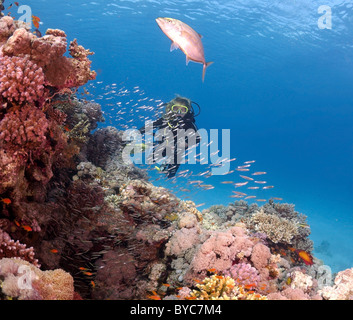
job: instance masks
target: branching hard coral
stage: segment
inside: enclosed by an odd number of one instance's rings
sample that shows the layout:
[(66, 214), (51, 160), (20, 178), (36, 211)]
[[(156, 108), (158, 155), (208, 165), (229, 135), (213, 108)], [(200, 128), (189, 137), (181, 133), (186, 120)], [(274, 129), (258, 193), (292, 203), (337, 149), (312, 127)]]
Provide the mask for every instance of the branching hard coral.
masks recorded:
[(291, 243), (296, 249), (300, 249), (309, 252), (313, 251), (313, 241), (309, 239), (310, 234), (311, 232), (310, 227), (307, 222), (307, 216), (296, 211), (295, 212), (295, 207), (293, 204), (283, 203), (277, 203), (271, 200), (262, 207), (266, 214), (272, 214), (284, 219), (286, 219), (290, 221), (297, 226), (297, 234), (292, 238)]
[(235, 284), (235, 280), (233, 278), (226, 276), (226, 277), (215, 275), (210, 276), (212, 277), (206, 277), (200, 284), (196, 284), (196, 287), (200, 290), (193, 290), (190, 295), (190, 298), (194, 297), (199, 300), (228, 300), (233, 299), (237, 300), (238, 295), (237, 288)]
[(278, 217), (277, 215), (271, 214), (266, 214), (262, 207), (257, 213), (253, 214), (248, 222), (248, 226), (257, 232), (265, 233), (270, 240), (275, 243), (284, 243), (291, 244), (291, 240), (298, 234), (298, 229), (296, 224), (291, 221), (287, 219)]
[(192, 299), (201, 300), (267, 300), (267, 297), (253, 292), (254, 291), (247, 291), (243, 286), (239, 286), (235, 284), (235, 280), (228, 276), (212, 275), (211, 277), (207, 277), (200, 283), (195, 285), (199, 290), (193, 290), (190, 294), (190, 296), (185, 298), (187, 300), (194, 300)]
[(26, 57), (11, 57), (0, 55), (0, 94), (8, 101), (20, 104), (25, 103), (32, 103), (43, 98), (44, 92), (44, 74), (41, 68)]
[(33, 264), (34, 265), (39, 267), (38, 260), (34, 258), (35, 255), (33, 247), (27, 248), (25, 244), (21, 244), (18, 240), (14, 241), (7, 233), (0, 229), (0, 259), (5, 258), (14, 258), (12, 257), (20, 258), (29, 262)]
[[(226, 229), (236, 225), (241, 221), (245, 221), (249, 222), (252, 216), (257, 213), (260, 209), (256, 203), (250, 205), (246, 201), (240, 200), (230, 204), (227, 206), (217, 205), (203, 210), (202, 214), (204, 219), (203, 228), (210, 230), (217, 230)], [(265, 214), (276, 216), (289, 221), (296, 225), (297, 229), (297, 233), (291, 240), (291, 245), (298, 249), (304, 250), (310, 253), (313, 249), (313, 242), (309, 239), (310, 231), (310, 226), (307, 224), (305, 215), (301, 214), (294, 210), (294, 205), (286, 203), (276, 203), (270, 199), (269, 202), (263, 205), (262, 208)], [(252, 232), (256, 231), (248, 222), (248, 227)]]
[(22, 150), (26, 152), (41, 152), (46, 146), (47, 140), (46, 136), (49, 123), (43, 111), (28, 105), (21, 108), (12, 107), (0, 123), (0, 147), (7, 149), (18, 150)]
[(236, 225), (240, 222), (250, 217), (253, 213), (259, 209), (258, 205), (256, 203), (249, 205), (245, 200), (242, 200), (231, 203), (227, 206), (221, 205), (214, 205), (207, 209), (204, 209), (202, 213), (204, 218), (203, 227), (209, 230), (215, 230), (226, 229)]

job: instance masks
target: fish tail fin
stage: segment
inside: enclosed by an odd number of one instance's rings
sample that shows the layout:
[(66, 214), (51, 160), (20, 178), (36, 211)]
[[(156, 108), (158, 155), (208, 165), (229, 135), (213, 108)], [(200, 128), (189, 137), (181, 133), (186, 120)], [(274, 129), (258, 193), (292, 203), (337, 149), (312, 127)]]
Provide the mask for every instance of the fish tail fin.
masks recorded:
[(204, 79), (206, 70), (206, 68), (215, 62), (211, 61), (209, 62), (207, 62), (203, 64), (203, 69), (202, 80), (204, 83)]

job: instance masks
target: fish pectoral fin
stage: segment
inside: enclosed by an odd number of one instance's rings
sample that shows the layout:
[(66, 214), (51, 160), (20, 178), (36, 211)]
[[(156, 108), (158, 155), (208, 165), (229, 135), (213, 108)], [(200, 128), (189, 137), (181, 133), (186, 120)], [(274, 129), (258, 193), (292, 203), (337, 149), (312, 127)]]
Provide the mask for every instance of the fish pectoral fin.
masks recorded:
[(180, 49), (177, 43), (173, 42), (172, 43), (170, 49), (170, 51), (174, 51), (175, 50)]
[(204, 37), (199, 33), (198, 34), (200, 38), (202, 38)]

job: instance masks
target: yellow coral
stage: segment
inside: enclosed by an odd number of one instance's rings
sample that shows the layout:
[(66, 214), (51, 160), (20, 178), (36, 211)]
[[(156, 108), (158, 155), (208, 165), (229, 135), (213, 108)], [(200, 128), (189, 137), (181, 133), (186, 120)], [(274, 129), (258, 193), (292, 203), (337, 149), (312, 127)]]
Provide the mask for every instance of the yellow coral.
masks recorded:
[(201, 213), (199, 210), (198, 211), (194, 202), (189, 200), (185, 201), (183, 201), (185, 200), (181, 201), (179, 205), (184, 210), (192, 213), (197, 217), (198, 221), (202, 222), (203, 220), (203, 218)]
[(74, 296), (74, 281), (71, 275), (63, 270), (59, 269), (44, 271), (24, 260), (17, 258), (4, 258), (0, 260), (0, 270), (2, 270), (1, 276), (4, 278), (1, 283), (1, 288), (0, 292), (5, 296), (21, 300), (31, 300), (35, 299), (50, 300), (72, 300)]
[(72, 300), (74, 295), (74, 290), (73, 279), (70, 274), (61, 269), (54, 269), (56, 270), (51, 270), (39, 272), (39, 279), (33, 282), (33, 286), (36, 286), (42, 296), (44, 300)]
[(228, 276), (222, 276), (215, 274), (210, 277), (205, 278), (202, 283), (195, 285), (198, 289), (191, 292), (189, 297), (185, 299), (208, 300), (267, 300), (267, 297), (256, 293), (253, 291), (248, 291), (242, 286), (235, 285), (235, 280)]
[(81, 120), (69, 131), (68, 132), (68, 136), (72, 139), (77, 142), (85, 143), (88, 139), (87, 135), (89, 132), (89, 128), (90, 124), (88, 120)]
[(168, 214), (164, 217), (165, 219), (170, 221), (172, 222), (178, 220), (179, 216), (177, 213), (171, 213), (169, 214)]

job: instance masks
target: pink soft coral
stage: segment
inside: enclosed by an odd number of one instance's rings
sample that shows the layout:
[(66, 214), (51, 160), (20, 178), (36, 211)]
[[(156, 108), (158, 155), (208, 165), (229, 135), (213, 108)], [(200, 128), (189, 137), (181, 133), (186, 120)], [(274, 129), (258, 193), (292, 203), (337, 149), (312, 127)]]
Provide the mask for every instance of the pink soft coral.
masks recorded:
[(257, 285), (260, 279), (258, 271), (253, 267), (250, 264), (241, 262), (237, 264), (236, 264), (229, 269), (225, 274), (237, 280), (238, 285), (246, 285), (253, 284)]
[(166, 245), (166, 249), (165, 251), (166, 255), (182, 256), (187, 250), (196, 246), (199, 242), (199, 236), (197, 228), (193, 228), (187, 229), (188, 228), (183, 228), (181, 229), (176, 231), (170, 239)]
[(223, 272), (231, 268), (232, 262), (240, 258), (251, 256), (252, 249), (254, 244), (247, 236), (245, 230), (239, 227), (233, 227), (226, 231), (220, 232), (214, 232), (209, 239), (206, 240), (198, 249), (191, 263), (190, 268), (186, 277), (189, 280), (200, 275), (206, 275), (207, 270), (214, 268), (219, 272)]
[(251, 257), (251, 261), (256, 269), (258, 270), (261, 279), (264, 280), (268, 279), (270, 276), (270, 270), (267, 268), (270, 262), (271, 254), (270, 250), (268, 247), (261, 243), (257, 243), (253, 248), (252, 254)]
[(40, 99), (44, 93), (44, 74), (41, 68), (27, 58), (25, 57), (9, 57), (0, 55), (0, 95), (9, 101), (21, 104), (25, 102), (32, 103)]

